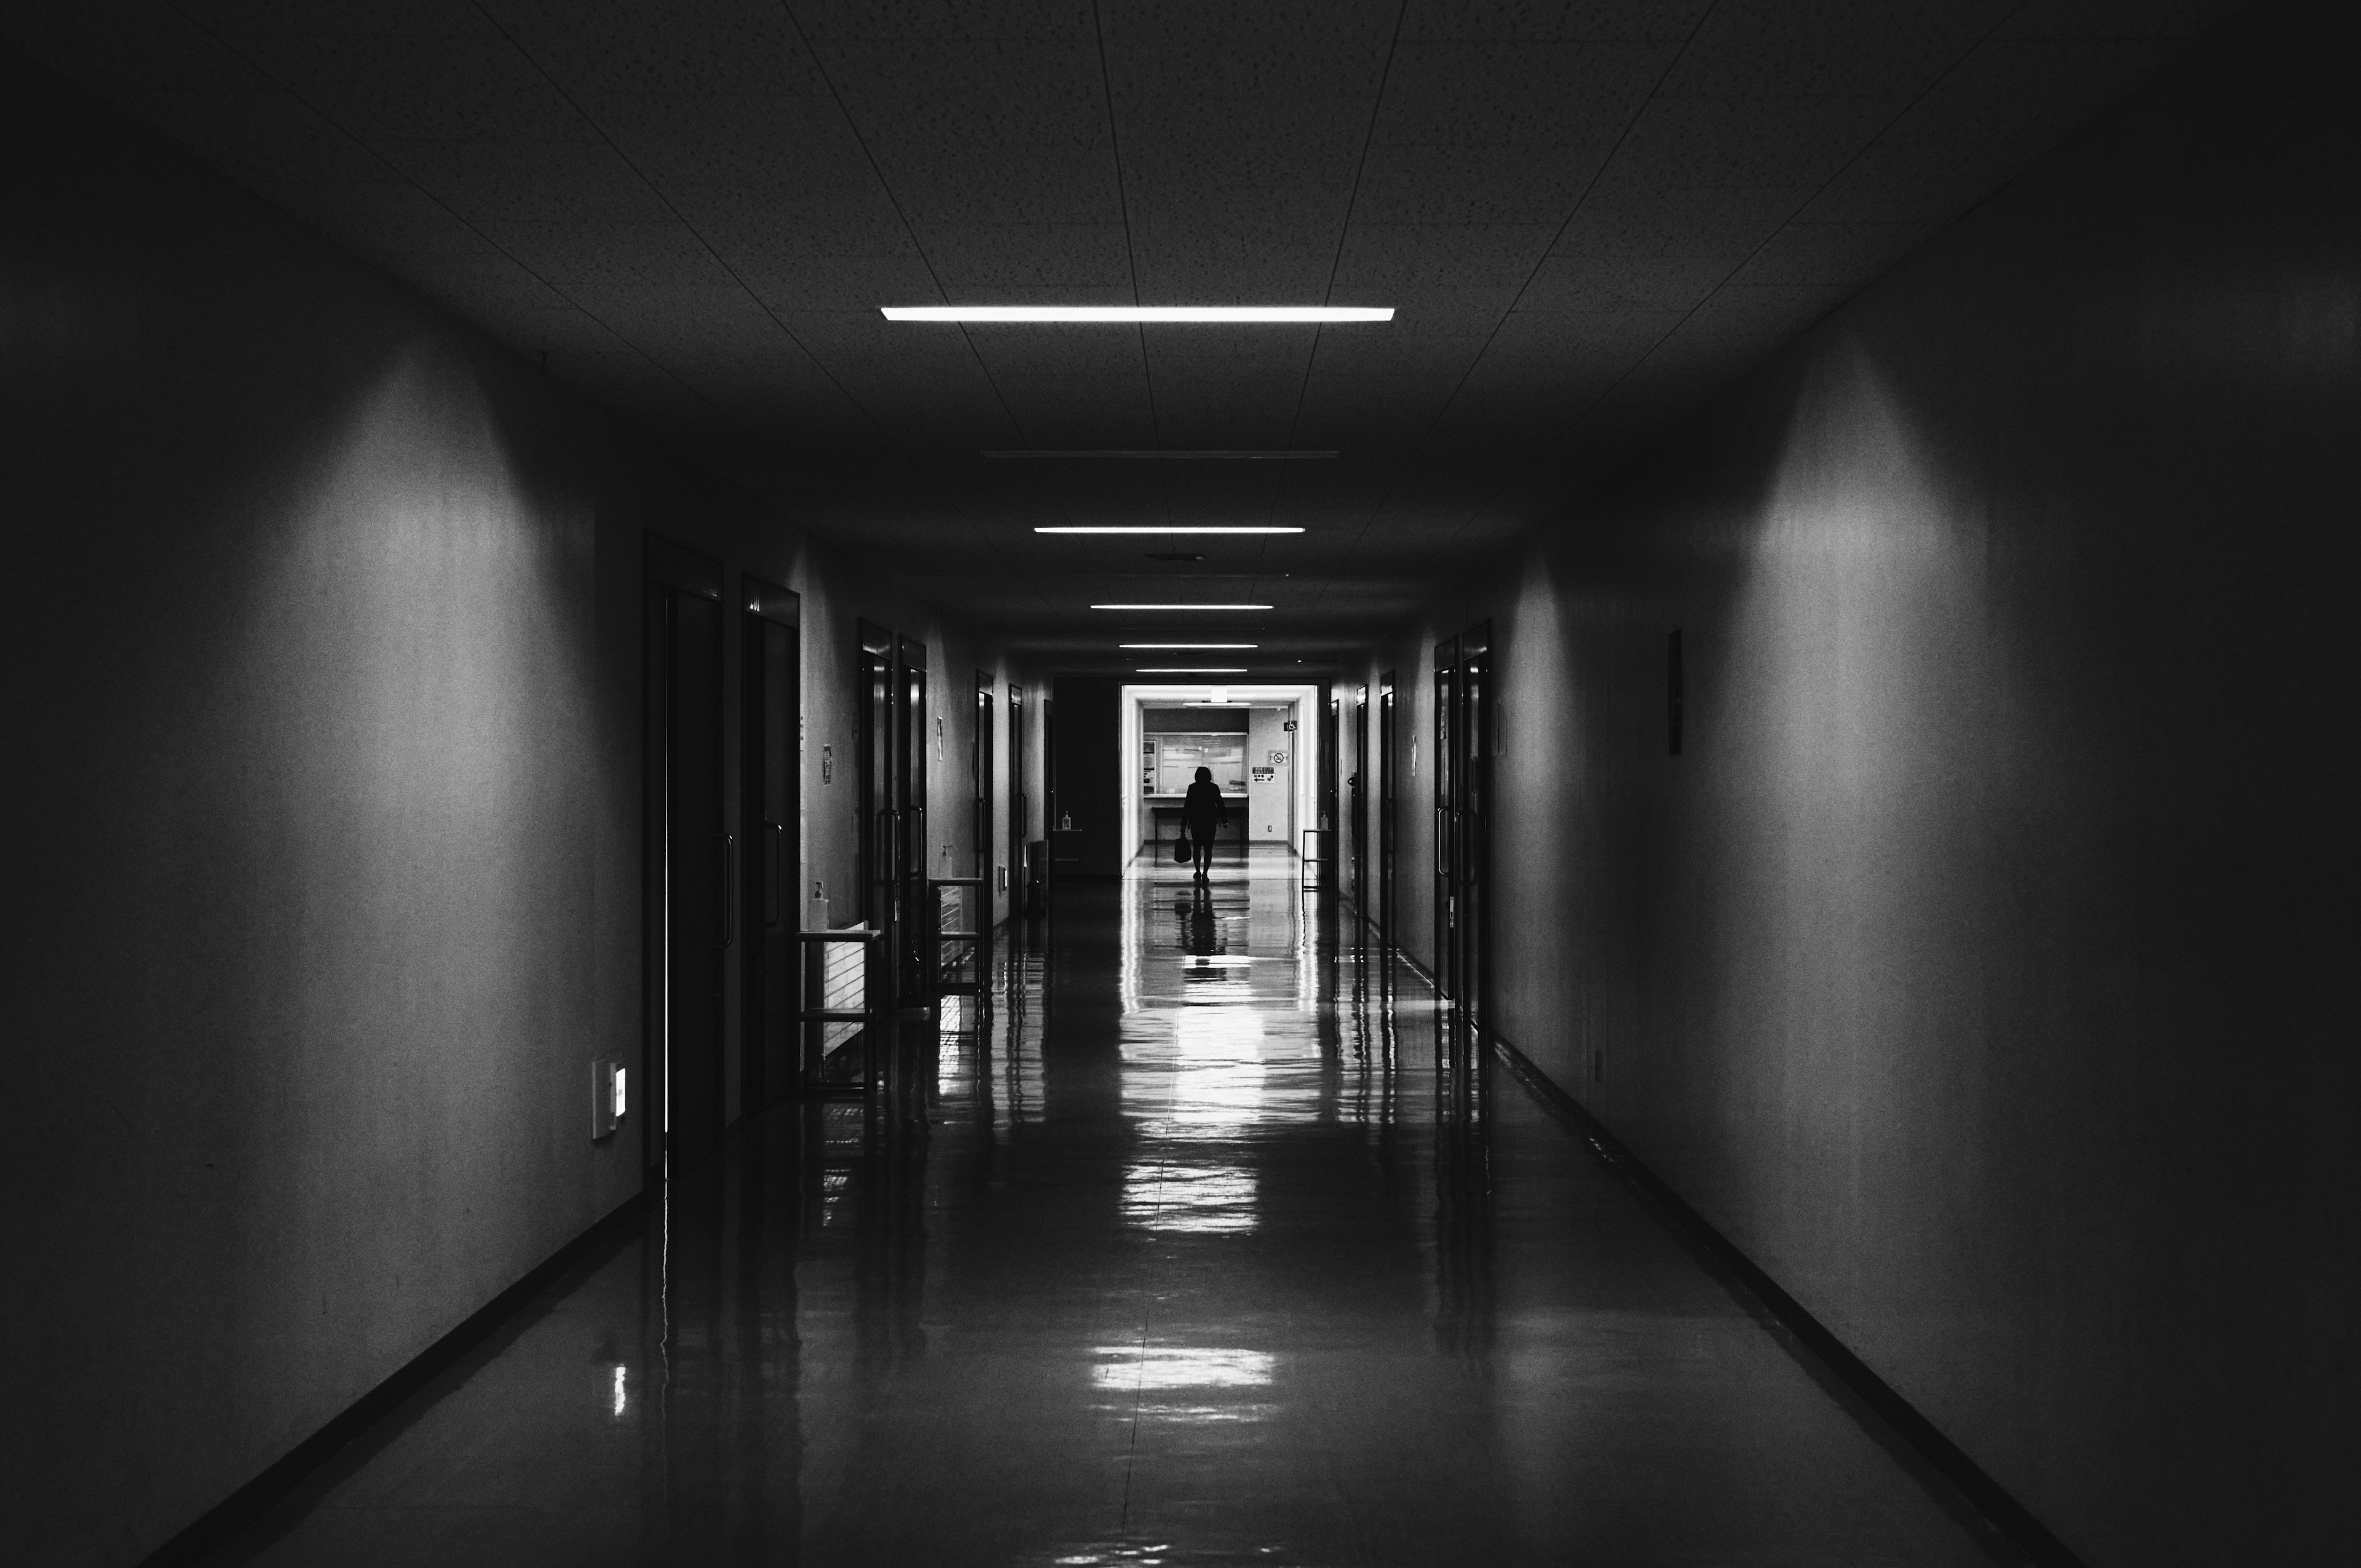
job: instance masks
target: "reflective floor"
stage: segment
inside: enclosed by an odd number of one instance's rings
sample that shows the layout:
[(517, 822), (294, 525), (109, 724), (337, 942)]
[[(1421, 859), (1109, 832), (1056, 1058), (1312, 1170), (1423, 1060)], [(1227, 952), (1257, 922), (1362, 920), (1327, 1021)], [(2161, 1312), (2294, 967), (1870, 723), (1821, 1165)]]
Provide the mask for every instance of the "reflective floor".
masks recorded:
[(801, 1563), (818, 1564), (1950, 1564), (2004, 1561), (1786, 1344), (1508, 1077), (1470, 1058), (1414, 975), (1356, 948), (1333, 900), (1302, 894), (1284, 856), (1222, 868), (1208, 889), (1170, 868), (1061, 893), (1057, 917), (1002, 962), (1013, 981), (982, 1025), (972, 1002), (902, 1042), (902, 1099), (866, 1130), (859, 1109), (783, 1107), (746, 1131), (715, 1166), (676, 1181), (642, 1235), (618, 1241), (217, 1559), (275, 1564)]

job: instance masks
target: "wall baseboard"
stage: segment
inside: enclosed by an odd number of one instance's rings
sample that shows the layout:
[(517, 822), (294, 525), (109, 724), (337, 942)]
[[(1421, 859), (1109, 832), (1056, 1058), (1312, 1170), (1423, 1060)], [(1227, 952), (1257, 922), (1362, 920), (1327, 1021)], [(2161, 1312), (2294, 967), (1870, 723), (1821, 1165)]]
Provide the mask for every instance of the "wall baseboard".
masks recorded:
[(1557, 1121), (1588, 1143), (1609, 1168), (1663, 1220), (1703, 1254), (1759, 1308), (1759, 1315), (1774, 1323), (1815, 1360), (1844, 1391), (1880, 1420), (1922, 1465), (1922, 1480), (1931, 1475), (1954, 1494), (1952, 1511), (1983, 1536), (2012, 1548), (2037, 1568), (2087, 1568), (2082, 1560), (1933, 1423), (1622, 1143), (1584, 1106), (1498, 1032), (1487, 1028), (1486, 1036), (1510, 1074)]
[(647, 1199), (644, 1190), (586, 1229), (311, 1435), (142, 1560), (140, 1568), (174, 1568), (200, 1561), (284, 1499), (346, 1447), (511, 1321), (528, 1302), (629, 1228), (638, 1218)]

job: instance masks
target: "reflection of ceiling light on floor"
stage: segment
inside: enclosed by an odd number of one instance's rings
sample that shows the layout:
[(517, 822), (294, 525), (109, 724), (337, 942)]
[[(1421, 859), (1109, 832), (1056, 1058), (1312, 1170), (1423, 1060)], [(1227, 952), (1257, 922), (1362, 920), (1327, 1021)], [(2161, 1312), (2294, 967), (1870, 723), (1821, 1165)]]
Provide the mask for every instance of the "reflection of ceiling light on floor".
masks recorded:
[(1246, 1234), (1256, 1230), (1258, 1187), (1254, 1172), (1235, 1168), (1159, 1165), (1129, 1167), (1124, 1174), (1123, 1214), (1126, 1224), (1153, 1233)]
[(1093, 1382), (1100, 1387), (1155, 1389), (1263, 1387), (1272, 1383), (1276, 1358), (1270, 1353), (1230, 1348), (1104, 1346), (1094, 1353), (1103, 1359), (1093, 1369)]

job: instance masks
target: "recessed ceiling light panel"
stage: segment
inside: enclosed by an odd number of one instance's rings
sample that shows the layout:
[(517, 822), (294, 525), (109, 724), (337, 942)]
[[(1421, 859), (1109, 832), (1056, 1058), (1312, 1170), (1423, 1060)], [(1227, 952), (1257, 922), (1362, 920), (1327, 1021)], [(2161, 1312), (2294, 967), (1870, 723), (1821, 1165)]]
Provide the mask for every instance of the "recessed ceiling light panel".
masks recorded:
[(1170, 461), (1294, 461), (1335, 459), (1341, 455), (1334, 449), (1051, 449), (1020, 450), (993, 449), (981, 453), (987, 459)]
[(1139, 644), (1119, 644), (1119, 649), (1130, 651), (1219, 651), (1249, 650), (1258, 648), (1257, 644), (1225, 642), (1216, 643), (1194, 642), (1187, 643), (1159, 642)]
[(942, 305), (929, 306), (880, 307), (885, 320), (899, 322), (988, 323), (1016, 323), (1228, 324), (1242, 323), (1312, 324), (1391, 321), (1392, 307), (1306, 306)]
[(1299, 534), (1307, 531), (1301, 526), (1201, 526), (1193, 525), (1131, 526), (1077, 525), (1073, 526), (1036, 526), (1032, 532), (1043, 534), (1101, 534), (1131, 535), (1181, 534), (1209, 535), (1226, 534)]
[(1235, 667), (1136, 667), (1136, 673), (1142, 674), (1238, 674), (1248, 673), (1248, 667), (1238, 666)]
[(1245, 603), (1104, 603), (1091, 605), (1092, 609), (1098, 610), (1130, 611), (1239, 611), (1268, 610), (1273, 608), (1270, 604)]

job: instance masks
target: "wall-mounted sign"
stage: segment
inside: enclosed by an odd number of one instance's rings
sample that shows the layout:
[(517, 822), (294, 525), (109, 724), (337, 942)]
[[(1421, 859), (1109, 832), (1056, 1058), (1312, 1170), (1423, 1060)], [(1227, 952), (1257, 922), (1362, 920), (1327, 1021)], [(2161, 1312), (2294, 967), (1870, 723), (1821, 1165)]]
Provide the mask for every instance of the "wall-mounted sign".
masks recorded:
[(1275, 768), (1257, 765), (1251, 769), (1253, 782), (1259, 784), (1268, 784), (1275, 781)]
[(1288, 755), (1287, 751), (1274, 750), (1268, 753), (1270, 764), (1275, 767), (1287, 765), (1288, 761)]
[(820, 782), (825, 785), (832, 783), (833, 768), (832, 745), (822, 745), (820, 758)]

